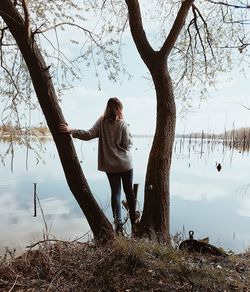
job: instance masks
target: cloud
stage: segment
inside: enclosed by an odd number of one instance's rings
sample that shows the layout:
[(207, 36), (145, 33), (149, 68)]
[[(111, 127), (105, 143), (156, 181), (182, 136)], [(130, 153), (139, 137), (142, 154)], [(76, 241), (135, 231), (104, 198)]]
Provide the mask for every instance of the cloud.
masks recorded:
[[(28, 244), (36, 242), (40, 239), (43, 239), (43, 231), (45, 228), (41, 213), (37, 205), (37, 217), (33, 217), (33, 208), (32, 201), (29, 207), (25, 204), (24, 208), (20, 208), (21, 204), (13, 193), (5, 192), (1, 192), (0, 201), (0, 212), (1, 216), (0, 233), (5, 236), (1, 236), (0, 249), (0, 254), (4, 252), (4, 247), (7, 246), (10, 248), (23, 248)], [(52, 197), (50, 198), (41, 200), (41, 204), (43, 209), (51, 237), (55, 236), (58, 239), (74, 239), (81, 236), (90, 230), (89, 226), (83, 214), (74, 213), (72, 202), (68, 200), (58, 199)], [(53, 225), (51, 222), (53, 217)]]
[(250, 113), (243, 105), (248, 106), (249, 104), (249, 97), (246, 90), (244, 94), (237, 94), (232, 92), (229, 94), (222, 94), (222, 96), (211, 98), (209, 100), (201, 102), (200, 107), (193, 108), (193, 112), (188, 113), (184, 118), (178, 118), (177, 123), (177, 132), (183, 132), (185, 128), (187, 132), (196, 132), (201, 131), (210, 132), (210, 131), (218, 133), (224, 132), (225, 128), (229, 129), (234, 127), (237, 128), (241, 127), (248, 126)]
[[(198, 177), (192, 177), (192, 181), (188, 182), (181, 182), (175, 183), (174, 187), (173, 187), (171, 192), (173, 196), (181, 198), (185, 200), (194, 201), (203, 201), (210, 202), (219, 200), (227, 196), (228, 196), (227, 190), (222, 186), (209, 184), (209, 188), (207, 184), (202, 184)], [(194, 185), (194, 181), (199, 181), (199, 183), (195, 184)]]
[[(131, 132), (136, 134), (147, 133), (153, 133), (155, 126), (156, 104), (155, 98), (148, 94), (144, 94), (144, 96), (134, 95), (130, 95), (126, 96), (125, 94), (117, 94), (115, 89), (112, 95), (104, 91), (92, 90), (87, 89), (83, 86), (78, 86), (73, 89), (63, 97), (61, 106), (67, 121), (73, 128), (89, 129), (94, 123), (103, 113), (105, 109), (107, 101), (111, 96), (118, 96), (123, 103), (124, 111), (124, 117), (130, 125)], [(146, 123), (147, 127), (144, 127)]]
[(41, 200), (41, 206), (45, 215), (53, 214), (55, 216), (63, 214), (70, 214), (71, 212), (71, 208), (70, 203), (72, 203), (68, 200), (59, 199), (54, 197), (52, 197), (45, 199)]

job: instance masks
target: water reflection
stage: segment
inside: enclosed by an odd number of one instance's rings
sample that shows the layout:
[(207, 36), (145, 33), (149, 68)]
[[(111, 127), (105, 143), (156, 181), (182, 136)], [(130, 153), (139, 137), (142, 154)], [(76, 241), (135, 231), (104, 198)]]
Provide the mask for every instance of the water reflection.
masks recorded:
[[(188, 155), (173, 161), (172, 174), (172, 206), (171, 210), (172, 214), (172, 230), (180, 229), (175, 223), (183, 224), (185, 230), (194, 229), (198, 238), (209, 236), (212, 243), (238, 251), (247, 248), (250, 242), (250, 233), (247, 231), (249, 223), (249, 219), (245, 217), (248, 204), (249, 190), (247, 186), (249, 185), (249, 177), (247, 173), (244, 169), (247, 169), (249, 164), (249, 157), (229, 148), (225, 149), (223, 143), (204, 143), (203, 146), (199, 143), (191, 142), (192, 151), (188, 152), (189, 144), (184, 150)], [(222, 167), (219, 173), (217, 167), (219, 161)], [(199, 149), (203, 149), (201, 157)], [(244, 205), (244, 212), (241, 211)]]
[[(171, 233), (182, 232), (184, 237), (188, 235), (188, 231), (192, 229), (195, 233), (195, 238), (202, 238), (209, 236), (210, 242), (228, 249), (239, 251), (249, 246), (250, 240), (250, 233), (248, 229), (250, 217), (250, 201), (249, 190), (250, 180), (248, 174), (244, 169), (248, 169), (249, 163), (249, 157), (231, 149), (225, 150), (222, 143), (213, 144), (209, 143), (201, 145), (200, 141), (193, 141), (177, 139), (175, 143), (171, 174)], [(89, 227), (81, 211), (70, 192), (65, 180), (63, 171), (53, 142), (49, 139), (42, 147), (42, 151), (46, 149), (41, 155), (44, 159), (37, 161), (37, 154), (31, 151), (29, 155), (27, 172), (25, 168), (27, 149), (23, 148), (16, 149), (13, 172), (11, 170), (11, 157), (6, 156), (4, 165), (0, 165), (0, 213), (1, 217), (0, 228), (1, 240), (0, 249), (8, 246), (12, 248), (18, 246), (23, 247), (42, 238), (44, 224), (40, 209), (37, 217), (33, 217), (34, 210), (33, 201), (33, 183), (37, 182), (37, 191), (51, 236), (64, 239), (74, 239), (80, 237), (88, 231)], [(75, 145), (85, 174), (92, 190), (98, 202), (105, 211), (106, 215), (111, 219), (111, 210), (109, 200), (109, 185), (105, 174), (97, 171), (97, 146), (96, 141), (83, 142), (75, 140)], [(138, 196), (139, 204), (141, 211), (143, 203), (143, 188), (145, 176), (147, 159), (152, 141), (151, 137), (134, 138), (134, 146), (133, 150), (135, 181), (140, 184)], [(0, 148), (2, 154), (8, 144), (1, 143)], [(216, 164), (220, 163), (222, 167), (219, 173)]]

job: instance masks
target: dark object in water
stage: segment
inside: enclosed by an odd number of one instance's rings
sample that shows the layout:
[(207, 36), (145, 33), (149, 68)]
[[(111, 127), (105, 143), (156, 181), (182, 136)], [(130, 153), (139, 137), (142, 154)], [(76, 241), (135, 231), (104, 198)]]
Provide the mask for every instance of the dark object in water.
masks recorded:
[(210, 244), (203, 241), (200, 241), (193, 239), (194, 232), (193, 231), (189, 231), (189, 240), (186, 240), (180, 243), (179, 248), (181, 250), (185, 250), (189, 252), (196, 252), (209, 254), (219, 256), (227, 256), (227, 254), (223, 251), (216, 247)]
[(216, 162), (216, 167), (218, 171), (219, 172), (220, 172), (222, 167), (221, 164)]

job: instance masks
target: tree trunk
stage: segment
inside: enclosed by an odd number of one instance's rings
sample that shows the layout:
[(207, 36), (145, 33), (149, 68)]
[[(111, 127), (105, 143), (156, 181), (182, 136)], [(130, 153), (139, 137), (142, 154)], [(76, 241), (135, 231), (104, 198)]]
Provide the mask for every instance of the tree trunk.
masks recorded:
[(176, 112), (173, 88), (169, 74), (167, 64), (168, 57), (183, 27), (189, 10), (195, 0), (182, 0), (181, 4), (171, 29), (160, 50), (156, 52), (151, 46), (144, 30), (141, 16), (139, 0), (125, 0), (129, 13), (129, 21), (132, 36), (138, 51), (142, 59), (149, 70), (153, 79), (156, 92), (157, 102), (157, 117), (156, 130), (149, 158), (148, 163), (144, 194), (144, 207), (141, 222), (138, 229), (138, 236), (147, 234), (151, 237), (155, 234), (159, 241), (168, 242), (170, 238), (169, 229), (169, 203), (170, 199), (169, 188), (169, 181), (172, 153), (172, 149), (174, 141), (176, 118)]
[(91, 192), (83, 173), (72, 142), (70, 135), (61, 133), (57, 130), (60, 123), (66, 123), (57, 100), (57, 96), (49, 72), (49, 68), (46, 64), (36, 43), (32, 35), (27, 34), (27, 29), (26, 24), (10, 0), (0, 0), (0, 14), (8, 27), (11, 33), (15, 39), (29, 70), (35, 91), (50, 130), (54, 139), (60, 158), (69, 187), (83, 212), (94, 234), (95, 239), (105, 242), (114, 238), (112, 226), (98, 205)]
[(170, 194), (169, 189), (170, 169), (174, 139), (176, 119), (176, 111), (174, 99), (172, 83), (164, 61), (156, 62), (155, 68), (151, 70), (156, 92), (157, 100), (157, 113), (156, 130), (148, 162), (144, 194), (144, 207), (139, 230), (140, 235), (147, 234), (149, 237), (156, 236), (159, 242), (169, 242), (170, 238), (169, 227)]

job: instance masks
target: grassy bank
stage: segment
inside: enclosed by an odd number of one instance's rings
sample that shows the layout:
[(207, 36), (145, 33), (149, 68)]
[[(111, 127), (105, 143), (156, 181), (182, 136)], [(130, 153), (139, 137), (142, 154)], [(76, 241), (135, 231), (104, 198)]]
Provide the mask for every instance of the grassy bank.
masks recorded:
[(89, 243), (67, 242), (58, 241), (41, 243), (31, 250), (16, 258), (12, 256), (2, 258), (0, 265), (0, 291), (125, 291), (129, 292), (136, 291), (249, 291), (250, 283), (250, 254), (234, 255), (227, 257), (220, 257), (198, 254), (188, 254), (166, 246), (143, 241), (138, 241), (118, 238), (113, 243), (103, 247), (99, 247)]

